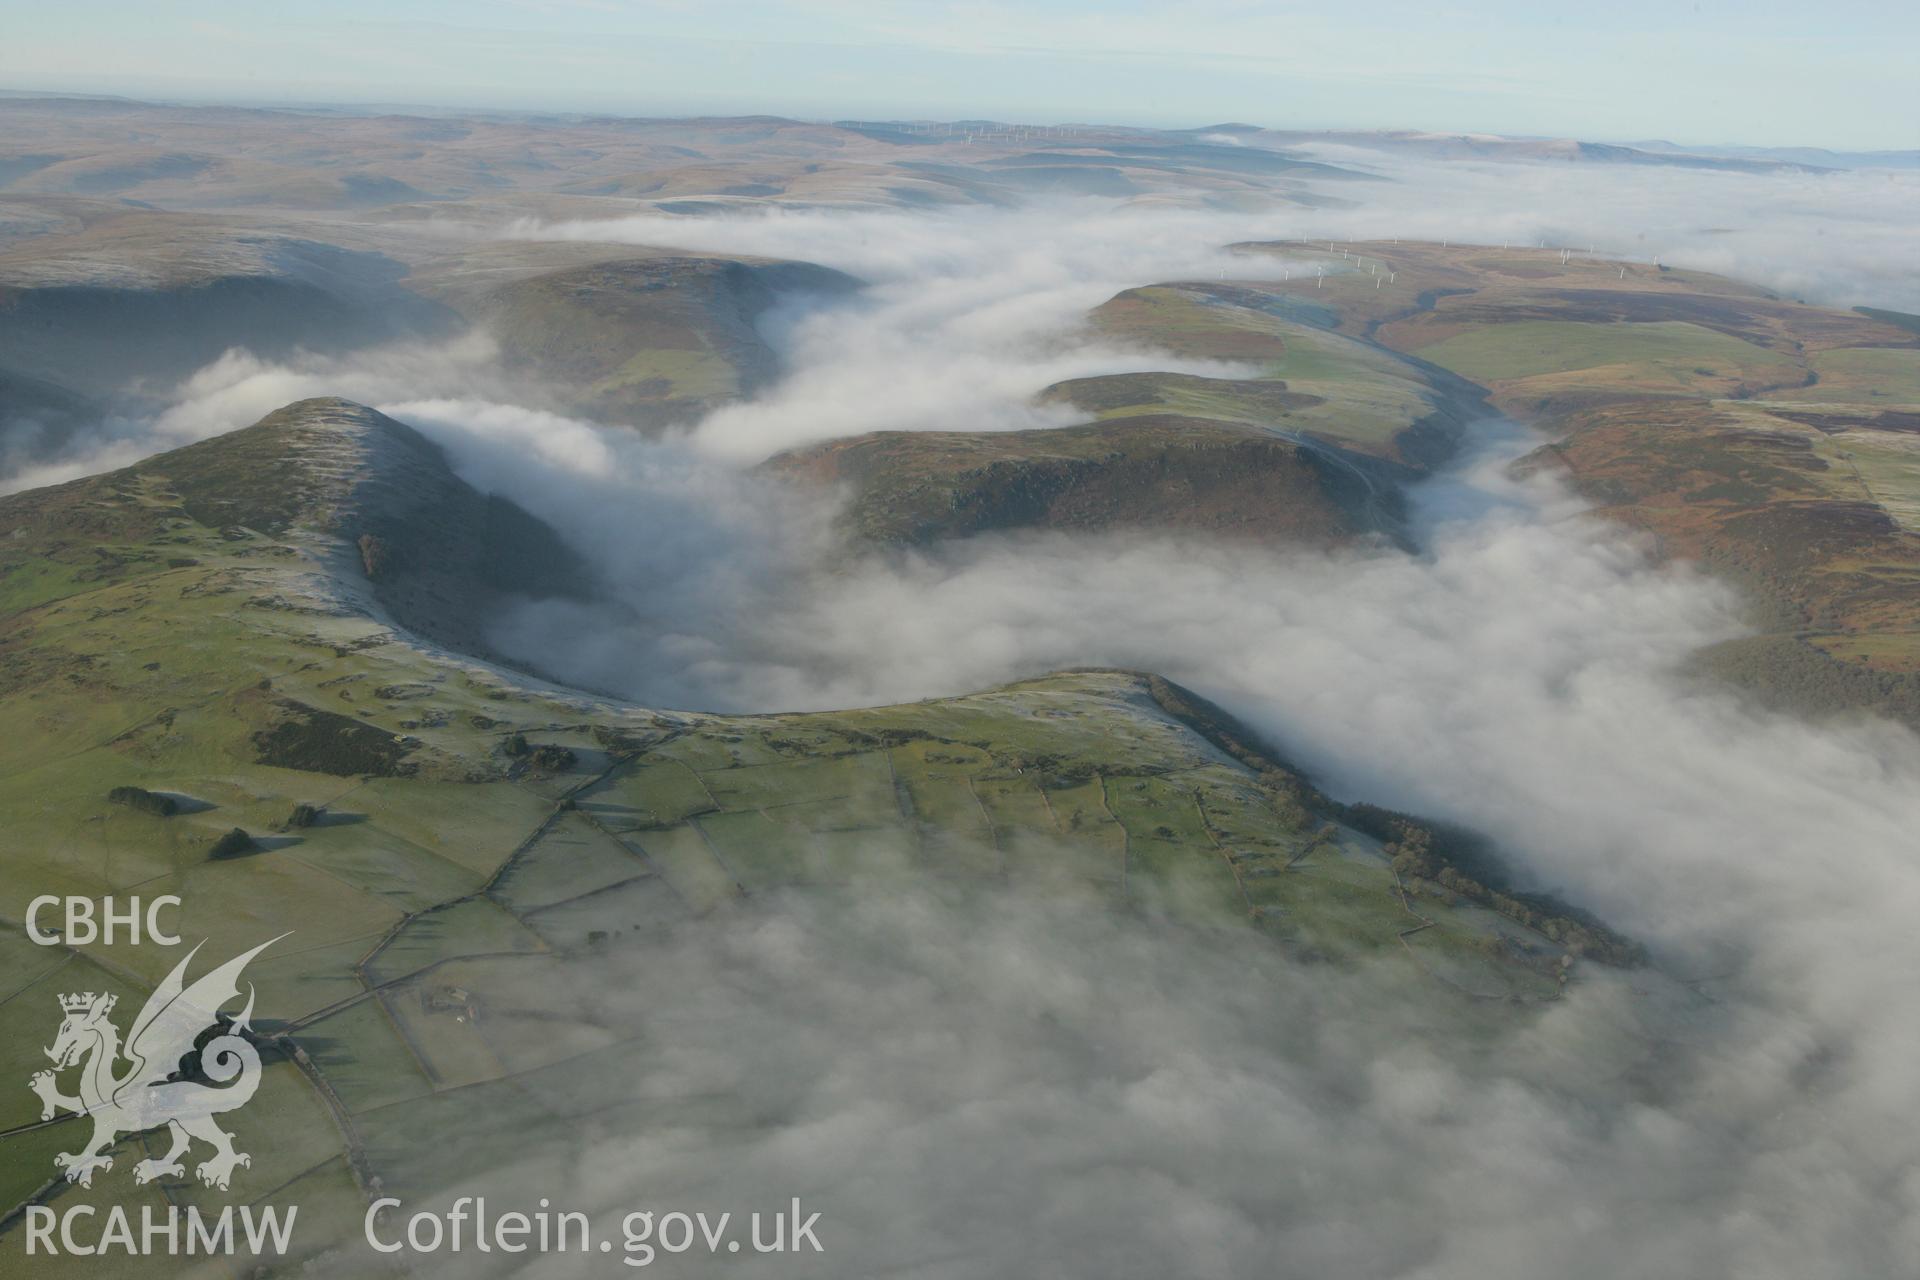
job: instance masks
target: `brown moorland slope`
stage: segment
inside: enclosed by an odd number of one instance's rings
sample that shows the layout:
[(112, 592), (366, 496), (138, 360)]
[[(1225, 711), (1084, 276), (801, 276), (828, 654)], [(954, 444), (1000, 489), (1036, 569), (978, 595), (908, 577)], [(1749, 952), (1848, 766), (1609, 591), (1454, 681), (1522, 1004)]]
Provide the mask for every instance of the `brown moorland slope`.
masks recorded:
[(1396, 243), (1289, 243), (1242, 246), (1299, 265), (1299, 279), (1276, 287), (1327, 308), (1332, 325), (1480, 383), (1496, 406), (1554, 437), (1522, 465), (1558, 470), (1606, 516), (1649, 530), (1663, 556), (1692, 559), (1745, 588), (1754, 603), (1759, 634), (1703, 654), (1703, 665), (1777, 703), (1804, 711), (1871, 708), (1920, 724), (1920, 334), (1897, 312), (1835, 311), (1704, 273), (1599, 259), (1572, 250)]

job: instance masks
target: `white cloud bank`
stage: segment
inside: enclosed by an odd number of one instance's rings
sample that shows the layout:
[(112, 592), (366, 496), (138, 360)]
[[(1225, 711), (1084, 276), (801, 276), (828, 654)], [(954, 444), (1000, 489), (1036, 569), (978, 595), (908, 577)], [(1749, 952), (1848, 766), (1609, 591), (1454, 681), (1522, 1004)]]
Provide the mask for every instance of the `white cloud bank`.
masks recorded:
[[(1911, 267), (1912, 226), (1885, 201), (1834, 207), (1858, 187), (1559, 169), (1368, 190), (1375, 212), (1256, 218), (1132, 211), (816, 216), (634, 228), (635, 237), (820, 260), (876, 282), (867, 301), (787, 319), (791, 378), (682, 439), (655, 443), (470, 394), (447, 372), (363, 364), (212, 370), (160, 429), (170, 439), (236, 425), (306, 390), (365, 395), (447, 443), (475, 481), (514, 497), (583, 545), (616, 589), (610, 606), (505, 619), (502, 640), (564, 675), (661, 703), (768, 709), (903, 700), (1087, 662), (1146, 666), (1193, 685), (1254, 722), (1340, 792), (1467, 822), (1497, 837), (1531, 881), (1558, 889), (1653, 945), (1665, 975), (1704, 982), (1693, 998), (1658, 977), (1590, 980), (1479, 1058), (1375, 984), (1297, 971), (1229, 940), (1166, 936), (1022, 903), (955, 903), (928, 892), (790, 904), (610, 956), (591, 1014), (635, 1035), (633, 1051), (578, 1089), (675, 1100), (643, 1122), (521, 1134), (537, 1173), (606, 1203), (748, 1204), (818, 1191), (841, 1235), (823, 1273), (1766, 1277), (1901, 1274), (1920, 1253), (1920, 1147), (1912, 1128), (1920, 910), (1920, 745), (1884, 724), (1821, 728), (1752, 713), (1673, 674), (1685, 654), (1740, 627), (1736, 601), (1693, 573), (1650, 568), (1624, 534), (1588, 523), (1560, 492), (1503, 478), (1511, 440), (1426, 492), (1426, 554), (1299, 555), (1154, 539), (987, 538), (935, 554), (830, 562), (823, 510), (765, 488), (737, 465), (793, 443), (875, 427), (1030, 426), (1025, 398), (1049, 380), (1135, 358), (1058, 344), (1070, 319), (1120, 286), (1234, 268), (1209, 246), (1244, 237), (1337, 233), (1471, 236), (1477, 227), (1627, 243), (1633, 226), (1694, 209), (1654, 250), (1678, 262), (1732, 244), (1728, 264), (1761, 278), (1872, 285), (1876, 255)], [(1793, 256), (1809, 220), (1830, 230)]]

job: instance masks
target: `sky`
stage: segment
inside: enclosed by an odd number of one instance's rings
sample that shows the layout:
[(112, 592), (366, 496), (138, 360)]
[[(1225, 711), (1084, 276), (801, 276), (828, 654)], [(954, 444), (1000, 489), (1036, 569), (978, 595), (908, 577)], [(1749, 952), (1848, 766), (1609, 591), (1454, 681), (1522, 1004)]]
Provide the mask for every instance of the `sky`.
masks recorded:
[(0, 0), (0, 88), (107, 93), (167, 100), (390, 104), (649, 114), (776, 113), (804, 118), (923, 117), (1198, 125), (1234, 120), (1282, 128), (1412, 128), (1629, 140), (1874, 149), (1920, 147), (1920, 78), (1911, 74), (1920, 7), (1879, 0), (1742, 0), (1566, 2), (1519, 0), (1348, 5), (1206, 0), (1185, 4), (1051, 0), (888, 3), (883, 0), (653, 0), (336, 0), (321, 6), (238, 0), (72, 0), (56, 5)]

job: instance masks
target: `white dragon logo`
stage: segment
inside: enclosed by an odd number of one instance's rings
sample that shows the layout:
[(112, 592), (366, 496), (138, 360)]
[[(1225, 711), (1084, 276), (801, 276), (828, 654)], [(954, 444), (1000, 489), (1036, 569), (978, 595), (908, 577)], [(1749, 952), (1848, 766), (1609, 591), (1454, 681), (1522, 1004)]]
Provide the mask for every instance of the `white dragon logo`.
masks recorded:
[[(177, 1077), (182, 1059), (193, 1053), (200, 1034), (216, 1025), (219, 1007), (239, 996), (238, 979), (247, 962), (277, 939), (259, 945), (185, 986), (184, 973), (200, 946), (195, 946), (159, 985), (134, 1020), (123, 1047), (117, 1027), (108, 1018), (118, 998), (110, 994), (80, 993), (60, 996), (64, 1019), (52, 1046), (44, 1051), (55, 1068), (34, 1073), (28, 1085), (43, 1101), (42, 1122), (63, 1110), (94, 1119), (92, 1138), (77, 1152), (57, 1154), (53, 1160), (70, 1181), (87, 1188), (95, 1170), (111, 1170), (112, 1159), (106, 1153), (120, 1136), (167, 1126), (173, 1143), (166, 1155), (141, 1161), (133, 1170), (136, 1184), (185, 1173), (180, 1159), (196, 1137), (216, 1150), (196, 1167), (198, 1178), (210, 1187), (226, 1190), (235, 1167), (250, 1165), (250, 1156), (234, 1149), (231, 1135), (216, 1125), (214, 1117), (245, 1105), (258, 1086), (262, 1066), (256, 1048), (244, 1038), (254, 1005), (251, 983), (245, 1007), (229, 1028), (198, 1049), (200, 1071), (213, 1085)], [(61, 1094), (55, 1074), (80, 1065), (77, 1097)], [(130, 1065), (124, 1074), (116, 1074), (116, 1065), (123, 1056)]]

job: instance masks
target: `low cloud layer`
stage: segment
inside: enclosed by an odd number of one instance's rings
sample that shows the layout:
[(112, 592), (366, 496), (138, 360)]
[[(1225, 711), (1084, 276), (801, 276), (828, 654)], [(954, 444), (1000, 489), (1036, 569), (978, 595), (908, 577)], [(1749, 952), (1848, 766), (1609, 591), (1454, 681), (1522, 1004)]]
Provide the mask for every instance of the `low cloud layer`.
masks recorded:
[(1282, 219), (1174, 209), (1133, 209), (1109, 201), (1069, 200), (1017, 210), (967, 209), (939, 214), (775, 212), (762, 216), (690, 221), (650, 217), (527, 228), (524, 233), (815, 261), (848, 272), (870, 284), (860, 297), (844, 305), (775, 315), (770, 326), (792, 372), (766, 394), (714, 413), (693, 433), (696, 446), (717, 457), (751, 462), (800, 444), (876, 430), (1012, 430), (1074, 422), (1071, 409), (1033, 407), (1032, 394), (1057, 380), (1151, 368), (1232, 376), (1234, 366), (1120, 350), (1079, 333), (1086, 312), (1125, 288), (1170, 279), (1236, 277), (1246, 269), (1223, 246), (1247, 237), (1279, 234)]
[(251, 425), (265, 415), (293, 401), (314, 396), (341, 396), (374, 405), (439, 394), (487, 395), (511, 401), (513, 389), (496, 367), (497, 348), (484, 333), (475, 333), (452, 342), (406, 343), (338, 356), (312, 354), (290, 361), (267, 361), (243, 349), (233, 349), (157, 397), (162, 406), (149, 414), (113, 416), (77, 431), (62, 450), (49, 456), (0, 460), (0, 493), (21, 491), (129, 465), (151, 455)]
[[(1500, 1030), (1464, 1035), (1396, 971), (1352, 973), (1292, 966), (1254, 935), (1153, 933), (1109, 915), (1000, 894), (967, 897), (891, 882), (773, 901), (599, 958), (563, 1001), (622, 1041), (619, 1071), (576, 1077), (575, 1092), (530, 1114), (475, 1118), (480, 1129), (512, 1134), (523, 1159), (455, 1188), (503, 1202), (549, 1200), (595, 1212), (601, 1233), (615, 1238), (628, 1210), (739, 1212), (801, 1200), (820, 1215), (821, 1258), (658, 1260), (665, 1273), (989, 1275), (1610, 1276), (1798, 1275), (1824, 1264), (1884, 1264), (1887, 1240), (1852, 1237), (1871, 1189), (1832, 1187), (1779, 1222), (1771, 1198), (1814, 1170), (1783, 1160), (1770, 1189), (1753, 1185), (1754, 1168), (1788, 1132), (1749, 1054), (1773, 1051), (1766, 1022), (1657, 980), (1595, 977), (1563, 1002)], [(594, 1260), (548, 1258), (532, 1275), (596, 1274)], [(528, 988), (498, 999), (549, 1008), (556, 994)], [(472, 1258), (431, 1274), (474, 1274)]]
[(1391, 179), (1368, 187), (1352, 207), (1301, 216), (1300, 233), (1314, 238), (1447, 239), (1469, 243), (1592, 248), (1598, 256), (1689, 267), (1754, 282), (1810, 302), (1841, 307), (1872, 305), (1920, 313), (1920, 228), (1911, 211), (1920, 204), (1920, 172), (1905, 170), (1750, 174), (1594, 162), (1538, 163), (1410, 160), (1367, 149), (1329, 144), (1306, 148), (1313, 157)]
[(1375, 982), (1290, 968), (1249, 941), (1151, 933), (1103, 915), (906, 889), (780, 904), (611, 955), (582, 1012), (634, 1033), (635, 1050), (580, 1090), (675, 1099), (647, 1125), (525, 1132), (524, 1185), (608, 1206), (748, 1207), (817, 1193), (841, 1242), (820, 1273), (1727, 1277), (1898, 1274), (1920, 1251), (1920, 1149), (1911, 1129), (1920, 899), (1920, 742), (1875, 722), (1821, 727), (1757, 713), (1676, 674), (1689, 652), (1742, 628), (1738, 600), (1694, 572), (1652, 568), (1631, 536), (1591, 521), (1551, 482), (1513, 482), (1503, 468), (1529, 441), (1488, 423), (1479, 453), (1420, 494), (1423, 550), (1305, 554), (1149, 538), (988, 537), (932, 553), (841, 557), (822, 502), (771, 488), (741, 465), (800, 442), (881, 427), (1013, 428), (1050, 420), (1024, 404), (1047, 381), (1141, 360), (1064, 339), (1079, 313), (1123, 286), (1236, 269), (1214, 247), (1232, 239), (1337, 234), (1597, 241), (1659, 254), (1836, 300), (1913, 305), (1911, 224), (1858, 175), (1812, 180), (1505, 166), (1416, 173), (1367, 189), (1368, 210), (1260, 217), (1092, 207), (957, 216), (789, 215), (756, 221), (581, 227), (574, 234), (815, 259), (874, 282), (867, 299), (775, 321), (794, 373), (756, 402), (719, 411), (687, 436), (662, 441), (527, 410), (461, 379), (486, 356), (445, 350), (269, 368), (237, 355), (204, 373), (131, 449), (237, 426), (299, 394), (368, 398), (447, 444), (467, 477), (543, 515), (592, 557), (612, 589), (603, 606), (525, 609), (502, 620), (495, 640), (564, 677), (652, 704), (760, 710), (840, 706), (957, 693), (1064, 665), (1146, 666), (1192, 685), (1253, 722), (1337, 792), (1460, 820), (1495, 836), (1529, 882), (1559, 891), (1652, 945), (1659, 968), (1633, 979), (1595, 975), (1480, 1054)]
[[(1920, 1238), (1916, 1145), (1904, 1121), (1920, 1034), (1913, 1015), (1920, 747), (1906, 731), (1871, 723), (1821, 728), (1757, 713), (1675, 674), (1688, 653), (1743, 626), (1731, 593), (1684, 569), (1654, 569), (1628, 534), (1592, 522), (1548, 482), (1514, 483), (1503, 469), (1527, 438), (1490, 429), (1485, 453), (1422, 493), (1425, 553), (1287, 554), (1151, 539), (987, 538), (939, 552), (809, 568), (805, 537), (770, 555), (760, 535), (742, 536), (700, 576), (676, 559), (664, 598), (635, 587), (624, 610), (511, 618), (501, 638), (577, 678), (652, 701), (746, 708), (836, 706), (958, 692), (1068, 664), (1147, 666), (1193, 685), (1248, 718), (1339, 792), (1464, 821), (1496, 837), (1525, 879), (1586, 905), (1653, 946), (1659, 969), (1641, 981), (1595, 980), (1520, 1033), (1527, 1053), (1462, 1056), (1446, 1030), (1338, 980), (1256, 966), (1218, 989), (1205, 974), (1244, 963), (1226, 944), (1180, 937), (1056, 945), (1058, 929), (1003, 903), (986, 932), (970, 911), (877, 892), (870, 901), (691, 938), (667, 971), (696, 973), (727, 948), (784, 940), (733, 992), (737, 1021), (705, 1017), (718, 996), (703, 980), (640, 982), (649, 1026), (686, 1019), (688, 1052), (734, 1063), (744, 1089), (763, 1084), (756, 1028), (812, 1064), (764, 1132), (622, 1137), (590, 1164), (634, 1197), (672, 1186), (694, 1201), (816, 1178), (838, 1188), (856, 1264), (972, 1276), (1029, 1261), (1070, 1274), (1159, 1274), (1204, 1257), (1215, 1274), (1242, 1274), (1278, 1257), (1338, 1274), (1756, 1276), (1890, 1273)], [(1083, 1024), (1069, 1058), (1102, 1064), (1086, 1079), (1064, 1070), (1025, 1000), (1034, 982), (1109, 993), (1126, 965), (1105, 948), (1142, 947), (1173, 987), (1130, 989), (1124, 1052)], [(647, 546), (651, 500), (637, 495), (625, 520), (594, 509), (608, 544)], [(564, 527), (568, 516), (524, 471), (493, 478)], [(751, 529), (765, 506), (713, 496), (702, 511), (740, 510)], [(974, 963), (980, 935), (1006, 964)], [(453, 440), (457, 411), (429, 429)]]

